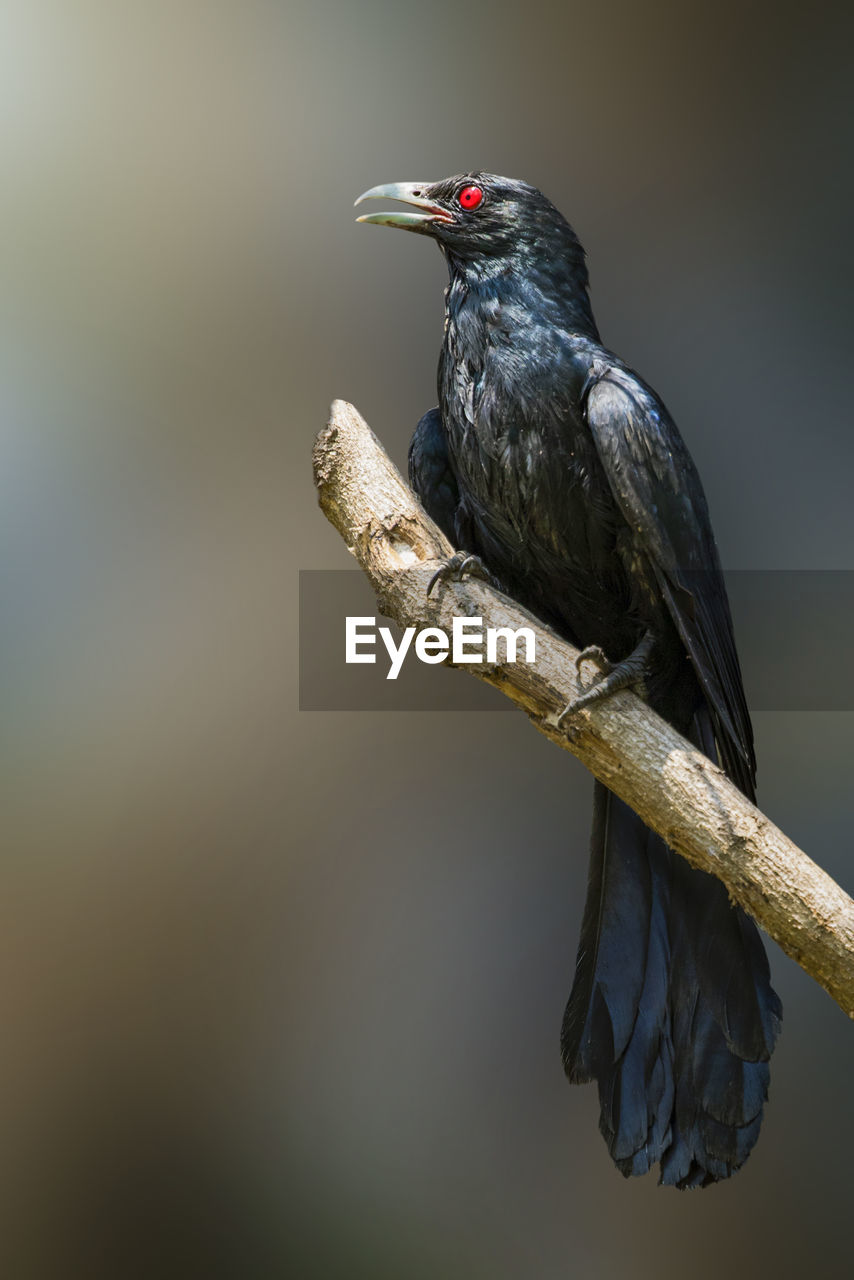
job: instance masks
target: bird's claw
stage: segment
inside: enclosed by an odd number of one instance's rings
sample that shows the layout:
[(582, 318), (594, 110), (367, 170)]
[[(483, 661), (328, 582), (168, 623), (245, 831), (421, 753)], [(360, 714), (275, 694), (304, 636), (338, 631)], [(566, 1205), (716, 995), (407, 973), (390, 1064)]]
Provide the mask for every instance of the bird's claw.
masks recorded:
[(581, 678), (581, 666), (586, 661), (595, 662), (602, 675), (607, 675), (612, 669), (612, 665), (601, 647), (597, 645), (589, 645), (579, 652), (575, 659), (576, 674)]
[(593, 701), (599, 696), (598, 689), (614, 668), (601, 647), (597, 645), (589, 645), (577, 654), (574, 663), (577, 675), (581, 678), (581, 669), (584, 662), (594, 662), (598, 668), (599, 673), (590, 688), (567, 704), (557, 718), (557, 727), (562, 729), (564, 719)]
[(576, 670), (580, 677), (580, 665), (587, 660), (595, 661), (600, 669), (600, 674), (591, 685), (569, 703), (557, 717), (557, 727), (562, 728), (565, 718), (625, 688), (632, 686), (642, 686), (646, 672), (646, 664), (653, 646), (653, 636), (648, 632), (629, 657), (616, 664), (612, 664), (599, 646), (588, 646), (578, 654), (575, 660)]
[(426, 594), (429, 598), (436, 583), (440, 581), (460, 582), (464, 576), (474, 576), (489, 582), (493, 582), (491, 576), (478, 556), (462, 551), (454, 554), (434, 573), (428, 585)]

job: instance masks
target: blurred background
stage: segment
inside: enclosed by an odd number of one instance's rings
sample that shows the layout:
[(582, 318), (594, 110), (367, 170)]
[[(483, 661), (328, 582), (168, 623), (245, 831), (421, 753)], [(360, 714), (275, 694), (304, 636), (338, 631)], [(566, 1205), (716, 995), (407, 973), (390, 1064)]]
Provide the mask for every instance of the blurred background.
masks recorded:
[[(354, 224), (353, 199), (368, 186), (484, 168), (533, 181), (570, 217), (589, 253), (595, 311), (605, 339), (661, 391), (703, 473), (724, 563), (731, 569), (854, 569), (853, 438), (850, 419), (852, 130), (851, 6), (619, 3), (190, 0), (117, 5), (101, 0), (7, 0), (0, 12), (0, 302), (3, 860), (0, 905), (2, 1273), (11, 1277), (537, 1277), (674, 1277), (849, 1275), (854, 1030), (831, 1000), (772, 944), (771, 965), (786, 1011), (763, 1134), (746, 1168), (730, 1183), (688, 1196), (618, 1176), (598, 1135), (596, 1089), (567, 1086), (557, 1045), (583, 904), (591, 779), (513, 714), (297, 711), (298, 569), (346, 569), (354, 563), (315, 505), (309, 451), (334, 396), (354, 401), (401, 464), (414, 422), (434, 402), (445, 268), (430, 242)], [(851, 714), (758, 712), (761, 805), (786, 832), (851, 891)], [(847, 662), (822, 646), (819, 624), (807, 662)]]

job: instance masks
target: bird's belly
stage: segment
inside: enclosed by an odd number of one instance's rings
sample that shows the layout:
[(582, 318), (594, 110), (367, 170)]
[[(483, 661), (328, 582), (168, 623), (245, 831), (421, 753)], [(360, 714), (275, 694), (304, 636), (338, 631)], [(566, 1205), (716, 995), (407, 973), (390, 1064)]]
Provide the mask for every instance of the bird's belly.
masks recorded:
[(633, 649), (643, 629), (633, 602), (632, 585), (617, 546), (625, 531), (591, 441), (548, 441), (528, 432), (515, 439), (468, 439), (463, 449), (451, 450), (461, 494), (461, 543), (478, 554), (508, 592), (573, 642), (582, 644), (605, 644), (616, 657)]

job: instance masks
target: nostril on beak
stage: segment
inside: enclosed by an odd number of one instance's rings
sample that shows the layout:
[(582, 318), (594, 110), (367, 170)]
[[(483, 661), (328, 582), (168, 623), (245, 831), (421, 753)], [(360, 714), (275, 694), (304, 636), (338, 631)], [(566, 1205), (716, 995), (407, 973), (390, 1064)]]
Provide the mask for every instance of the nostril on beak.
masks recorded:
[(421, 195), (421, 190), (419, 189), (414, 189), (412, 194), (416, 197), (420, 197)]

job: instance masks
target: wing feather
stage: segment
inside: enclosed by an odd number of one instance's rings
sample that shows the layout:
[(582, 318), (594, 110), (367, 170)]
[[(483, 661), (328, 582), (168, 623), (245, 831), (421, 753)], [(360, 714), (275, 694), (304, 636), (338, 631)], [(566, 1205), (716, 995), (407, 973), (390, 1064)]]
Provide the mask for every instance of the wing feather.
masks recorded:
[(610, 365), (594, 370), (585, 393), (587, 420), (616, 502), (654, 568), (662, 593), (707, 698), (722, 767), (750, 798), (754, 796), (755, 769), (752, 728), (744, 694), (727, 595), (706, 502), (697, 470), (672, 419), (653, 391), (638, 376), (621, 366)]

